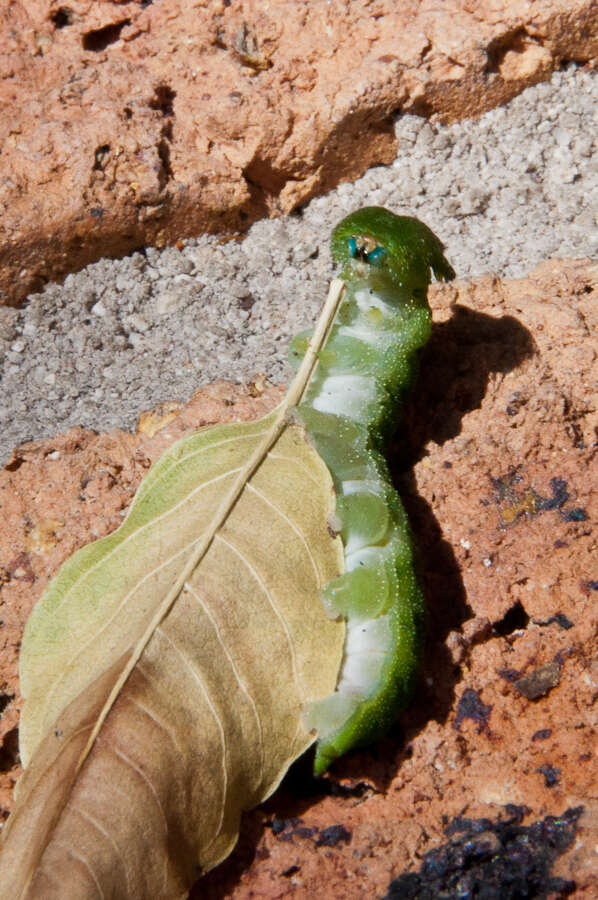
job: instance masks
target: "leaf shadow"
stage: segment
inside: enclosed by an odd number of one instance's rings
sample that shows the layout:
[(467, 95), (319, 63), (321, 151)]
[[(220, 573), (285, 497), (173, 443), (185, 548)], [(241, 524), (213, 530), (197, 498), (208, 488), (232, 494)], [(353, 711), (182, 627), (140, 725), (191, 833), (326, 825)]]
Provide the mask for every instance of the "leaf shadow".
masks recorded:
[[(335, 796), (353, 804), (365, 795), (386, 792), (403, 760), (411, 755), (410, 743), (431, 719), (444, 723), (452, 707), (460, 674), (446, 645), (446, 637), (472, 616), (454, 549), (443, 536), (442, 526), (429, 502), (418, 494), (414, 466), (424, 457), (430, 440), (440, 445), (460, 434), (463, 417), (481, 406), (492, 374), (507, 374), (535, 353), (535, 344), (529, 331), (513, 316), (496, 318), (464, 306), (455, 305), (450, 320), (436, 325), (421, 358), (420, 374), (412, 395), (401, 415), (400, 429), (391, 443), (388, 455), (391, 474), (408, 513), (415, 541), (428, 613), (428, 626), (421, 676), (414, 700), (387, 736), (371, 747), (351, 754), (336, 763), (323, 779), (314, 779), (312, 772), (313, 753), (307, 753), (291, 767), (278, 790), (260, 809), (244, 816), (238, 846), (222, 865), (201, 880), (201, 896), (215, 900), (227, 897), (259, 853), (259, 842), (264, 831), (275, 819), (298, 819), (325, 796)], [(190, 894), (191, 900), (200, 896), (199, 892)]]

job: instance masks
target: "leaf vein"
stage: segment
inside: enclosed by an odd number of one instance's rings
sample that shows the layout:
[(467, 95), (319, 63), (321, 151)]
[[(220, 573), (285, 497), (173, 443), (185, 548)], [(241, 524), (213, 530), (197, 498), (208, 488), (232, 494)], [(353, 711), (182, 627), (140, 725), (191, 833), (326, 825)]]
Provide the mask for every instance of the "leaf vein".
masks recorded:
[(162, 627), (158, 625), (154, 632), (165, 639), (172, 647), (180, 657), (190, 672), (193, 678), (197, 683), (215, 720), (220, 737), (222, 753), (222, 800), (220, 804), (220, 818), (215, 835), (209, 846), (214, 842), (221, 831), (224, 820), (224, 815), (228, 782), (228, 773), (226, 757), (227, 753), (226, 740), (223, 726), (217, 711), (214, 706), (208, 691), (203, 683), (199, 673), (186, 654), (166, 633)]
[(303, 692), (300, 687), (300, 683), (298, 674), (295, 649), (287, 622), (276, 604), (270, 591), (252, 564), (238, 548), (219, 533), (215, 535), (215, 539), (226, 545), (244, 564), (252, 576), (257, 582), (267, 597), (269, 604), (281, 625), (288, 645), (291, 659), (293, 678), (301, 695)]
[(120, 848), (108, 830), (93, 816), (85, 810), (77, 805), (69, 802), (69, 809), (83, 818), (91, 824), (111, 845), (114, 849), (116, 857), (121, 863), (125, 876), (125, 880), (127, 884), (127, 893), (130, 894), (130, 889), (129, 874), (125, 859), (121, 852)]
[[(168, 839), (168, 822), (158, 794), (154, 786), (149, 778), (143, 770), (139, 767), (125, 754), (117, 748), (111, 746), (106, 742), (104, 742), (107, 750), (118, 757), (139, 776), (149, 789), (161, 814), (164, 830), (164, 834)], [(165, 858), (164, 865), (164, 873), (163, 886), (165, 889), (168, 879), (168, 868), (167, 861)]]
[[(204, 452), (212, 451), (228, 443), (235, 443), (244, 440), (256, 440), (263, 436), (266, 431), (258, 431), (248, 435), (238, 434), (230, 438), (227, 438), (217, 442), (210, 442), (194, 451), (188, 453), (176, 460), (171, 460), (172, 465), (154, 480), (149, 482), (148, 487), (154, 488), (155, 485), (159, 483), (179, 465)], [(139, 496), (143, 496), (146, 492), (145, 489), (142, 495), (139, 490), (134, 500), (137, 502)]]
[(235, 664), (234, 659), (227, 645), (221, 635), (220, 630), (212, 612), (207, 605), (188, 582), (184, 585), (200, 605), (213, 626), (218, 641), (228, 660), (234, 675), (242, 691), (246, 696), (252, 709), (256, 722), (259, 737), (260, 771), (259, 781), (261, 782), (263, 777), (265, 765), (265, 756), (262, 723), (254, 700), (246, 685), (240, 675)]
[(248, 483), (247, 488), (255, 494), (286, 522), (303, 544), (313, 568), (316, 577), (317, 589), (321, 588), (321, 575), (313, 555), (306, 539), (302, 532), (283, 510), (282, 510), (258, 489), (253, 484)]
[(94, 883), (97, 892), (101, 900), (105, 900), (105, 895), (100, 882), (93, 868), (86, 858), (74, 850), (71, 844), (67, 844), (61, 841), (56, 841), (55, 846), (63, 847), (66, 851), (68, 856), (75, 859), (81, 863), (88, 873)]
[(306, 465), (301, 461), (288, 456), (270, 451), (267, 456), (274, 460), (280, 460), (297, 466), (297, 467), (301, 468), (304, 473), (313, 483), (317, 487), (319, 487), (319, 482), (310, 471)]
[(110, 626), (126, 605), (135, 592), (147, 581), (158, 572), (162, 570), (169, 565), (181, 555), (189, 551), (200, 538), (196, 538), (163, 562), (158, 566), (148, 572), (130, 589), (112, 615), (107, 619), (99, 630), (93, 633), (91, 637), (78, 649), (76, 654), (72, 657), (52, 683), (44, 698), (44, 719), (52, 697), (62, 680), (71, 673), (74, 662), (84, 654), (89, 645), (94, 643), (103, 632)]
[(104, 745), (107, 750), (121, 759), (123, 763), (134, 771), (148, 787), (160, 811), (162, 819), (165, 834), (168, 835), (168, 822), (158, 794), (148, 775), (132, 760), (121, 750), (115, 747), (111, 746), (108, 742), (104, 741)]
[(121, 549), (135, 537), (139, 536), (142, 532), (160, 522), (172, 514), (176, 512), (192, 498), (202, 490), (223, 479), (240, 472), (242, 467), (238, 467), (227, 471), (209, 481), (203, 482), (187, 494), (179, 502), (162, 514), (153, 518), (132, 532), (125, 538), (119, 542), (107, 553), (101, 556), (99, 560), (81, 574), (65, 592), (62, 600), (54, 609), (52, 614), (55, 616), (64, 604), (70, 594), (90, 575), (100, 566), (104, 565), (117, 551)]
[(146, 705), (142, 703), (136, 698), (129, 695), (123, 694), (124, 697), (131, 703), (138, 708), (154, 722), (160, 729), (166, 733), (173, 743), (179, 753), (183, 752), (177, 740), (174, 730), (164, 724), (161, 720), (156, 717)]

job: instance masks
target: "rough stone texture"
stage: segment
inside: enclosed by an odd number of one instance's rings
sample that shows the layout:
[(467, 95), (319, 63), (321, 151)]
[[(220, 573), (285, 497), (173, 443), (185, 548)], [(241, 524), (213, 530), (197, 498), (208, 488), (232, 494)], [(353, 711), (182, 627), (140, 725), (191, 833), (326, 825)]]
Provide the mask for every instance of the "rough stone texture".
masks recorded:
[[(596, 527), (597, 515), (598, 361), (594, 336), (598, 325), (598, 264), (587, 260), (552, 261), (542, 264), (527, 278), (510, 282), (489, 278), (434, 288), (432, 299), (436, 328), (423, 358), (421, 379), (392, 454), (397, 480), (411, 517), (421, 555), (430, 620), (426, 660), (417, 697), (392, 734), (373, 748), (341, 761), (322, 783), (309, 778), (309, 762), (301, 761), (267, 804), (246, 816), (238, 848), (220, 868), (203, 879), (195, 897), (342, 898), (383, 897), (391, 880), (409, 869), (418, 870), (423, 853), (448, 841), (444, 828), (458, 816), (494, 821), (514, 814), (508, 804), (526, 807), (524, 825), (583, 805), (570, 848), (555, 862), (551, 875), (576, 881), (576, 897), (594, 898), (598, 892), (595, 848), (598, 838), (596, 719), (598, 637)], [(222, 382), (202, 392), (181, 413), (169, 406), (143, 419), (143, 433), (99, 435), (76, 428), (57, 438), (19, 448), (1, 477), (0, 561), (4, 567), (0, 609), (1, 683), (6, 708), (1, 722), (1, 802), (8, 811), (12, 784), (17, 774), (16, 735), (19, 704), (16, 663), (20, 630), (30, 608), (58, 564), (77, 547), (117, 526), (146, 467), (175, 436), (205, 423), (259, 414), (281, 395), (257, 379), (248, 393)]]
[(0, 302), (16, 304), (33, 289), (102, 256), (121, 255), (144, 244), (162, 245), (205, 231), (237, 231), (256, 218), (287, 211), (340, 181), (354, 178), (375, 163), (390, 163), (396, 151), (391, 115), (398, 110), (452, 120), (502, 104), (525, 86), (545, 79), (564, 61), (593, 59), (598, 46), (598, 8), (593, 0), (457, 0), (448, 7), (429, 0), (397, 4), (389, 0), (303, 4), (290, 0), (234, 2), (167, 0), (158, 3), (16, 0), (0, 9), (0, 27), (5, 38), (0, 53), (0, 105), (11, 112), (0, 123), (2, 154), (0, 185)]

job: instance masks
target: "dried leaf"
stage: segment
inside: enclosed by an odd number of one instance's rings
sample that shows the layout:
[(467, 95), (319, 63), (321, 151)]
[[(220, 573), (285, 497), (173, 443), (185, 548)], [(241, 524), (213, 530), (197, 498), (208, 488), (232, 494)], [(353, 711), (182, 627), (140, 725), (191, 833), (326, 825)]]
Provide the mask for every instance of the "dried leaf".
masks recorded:
[(183, 897), (196, 877), (225, 858), (236, 841), (241, 811), (259, 803), (274, 790), (290, 765), (315, 739), (300, 721), (304, 704), (333, 692), (342, 658), (344, 624), (327, 619), (319, 598), (320, 589), (343, 569), (342, 544), (327, 529), (335, 500), (329, 472), (298, 427), (286, 425), (285, 410), (299, 400), (342, 294), (342, 283), (335, 282), (310, 351), (283, 405), (259, 422), (208, 428), (178, 443), (158, 461), (140, 487), (126, 519), (117, 532), (80, 550), (60, 569), (29, 621), (21, 657), (21, 682), (26, 701), (21, 723), (21, 751), (26, 770), (18, 786), (17, 804), (5, 831), (0, 877), (5, 895), (18, 898)]

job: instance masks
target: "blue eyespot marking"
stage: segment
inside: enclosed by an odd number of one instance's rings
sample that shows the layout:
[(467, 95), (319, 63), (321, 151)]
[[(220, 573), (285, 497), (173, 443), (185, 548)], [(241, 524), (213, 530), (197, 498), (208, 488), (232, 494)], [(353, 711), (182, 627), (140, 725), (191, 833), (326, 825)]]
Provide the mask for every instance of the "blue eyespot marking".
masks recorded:
[(386, 255), (386, 251), (383, 247), (379, 246), (367, 253), (367, 261), (372, 265), (376, 266), (380, 265), (382, 261)]
[(387, 252), (385, 248), (377, 244), (373, 238), (367, 235), (353, 235), (347, 239), (347, 242), (350, 258), (375, 266), (379, 266), (387, 254)]

